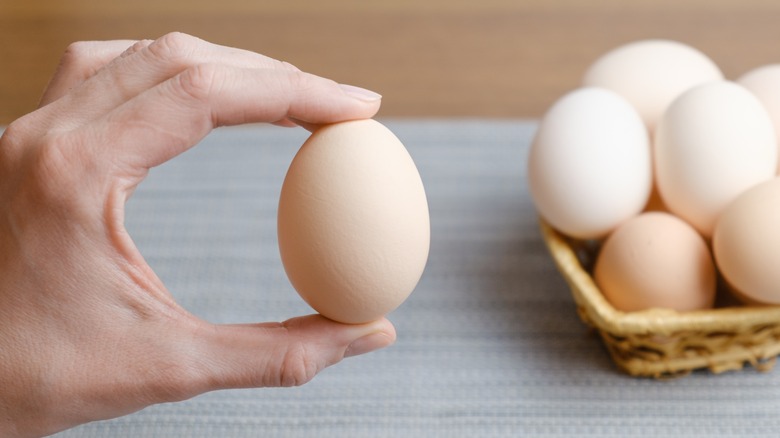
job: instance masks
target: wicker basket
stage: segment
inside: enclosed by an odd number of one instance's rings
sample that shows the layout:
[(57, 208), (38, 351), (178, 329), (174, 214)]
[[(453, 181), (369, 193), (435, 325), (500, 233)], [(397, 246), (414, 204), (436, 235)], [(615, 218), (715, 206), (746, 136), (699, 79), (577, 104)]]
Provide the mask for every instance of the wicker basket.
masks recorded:
[(567, 238), (540, 219), (543, 238), (560, 271), (570, 286), (580, 316), (584, 322), (598, 331), (617, 366), (630, 375), (661, 378), (683, 375), (697, 369), (707, 368), (715, 373), (742, 369), (746, 363), (762, 371), (771, 370), (780, 351), (780, 306), (730, 306), (684, 313), (666, 309), (653, 309), (637, 312), (620, 312), (610, 305), (598, 289), (589, 273), (594, 250), (581, 243)]

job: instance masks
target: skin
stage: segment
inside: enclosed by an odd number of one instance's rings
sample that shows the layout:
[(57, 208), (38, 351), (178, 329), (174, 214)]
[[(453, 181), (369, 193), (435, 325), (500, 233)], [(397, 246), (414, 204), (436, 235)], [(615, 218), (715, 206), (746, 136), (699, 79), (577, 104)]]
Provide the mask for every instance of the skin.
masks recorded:
[(216, 127), (259, 122), (312, 128), (327, 123), (371, 117), (379, 110), (381, 96), (364, 89), (342, 85), (301, 71), (291, 65), (251, 52), (216, 45), (176, 32), (154, 41), (87, 42), (71, 44), (42, 98), (40, 108), (9, 125), (0, 142), (0, 330), (0, 437), (44, 436), (84, 423), (128, 414), (153, 404), (184, 400), (207, 391), (232, 388), (300, 385), (312, 379), (319, 371), (345, 358), (391, 345), (396, 337), (392, 324), (385, 319), (362, 325), (344, 325), (313, 314), (280, 322), (221, 326), (199, 319), (180, 307), (140, 254), (124, 226), (124, 204), (150, 169), (189, 149)]

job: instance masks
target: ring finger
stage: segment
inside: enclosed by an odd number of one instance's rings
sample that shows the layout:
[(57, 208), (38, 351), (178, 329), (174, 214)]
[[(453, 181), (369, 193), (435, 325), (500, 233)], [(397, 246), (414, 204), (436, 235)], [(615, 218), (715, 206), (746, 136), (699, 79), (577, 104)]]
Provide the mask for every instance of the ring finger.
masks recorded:
[(55, 73), (44, 92), (38, 107), (45, 106), (57, 100), (90, 78), (117, 57), (130, 50), (129, 47), (136, 47), (135, 41), (127, 40), (116, 40), (112, 41), (93, 41), (73, 43), (66, 50)]

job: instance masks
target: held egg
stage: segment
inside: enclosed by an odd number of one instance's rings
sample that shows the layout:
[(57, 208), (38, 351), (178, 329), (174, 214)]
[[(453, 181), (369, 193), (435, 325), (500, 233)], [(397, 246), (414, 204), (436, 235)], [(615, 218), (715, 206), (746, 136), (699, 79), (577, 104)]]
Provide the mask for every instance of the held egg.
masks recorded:
[(539, 213), (555, 228), (572, 237), (590, 239), (602, 237), (623, 221), (639, 213), (647, 202), (652, 186), (652, 165), (648, 134), (641, 119), (634, 108), (615, 92), (606, 89), (591, 87), (576, 90), (560, 98), (544, 116), (533, 141), (528, 159), (529, 189)]
[(720, 69), (705, 55), (696, 49), (678, 42), (666, 40), (642, 40), (623, 45), (603, 55), (593, 63), (584, 76), (583, 82), (584, 86), (599, 86), (613, 90), (628, 100), (638, 110), (651, 134), (666, 108), (676, 97), (693, 86), (710, 81), (724, 79)]
[(326, 317), (343, 323), (363, 323), (377, 319), (393, 310), (405, 300), (416, 286), (423, 272), (428, 257), (430, 238), (429, 212), (422, 181), (412, 158), (397, 137), (388, 128), (373, 120), (361, 120), (328, 125), (316, 130), (303, 145), (291, 163), (281, 190), (278, 214), (278, 236), (280, 253), (286, 273), (295, 289), (310, 306)]
[(774, 131), (767, 112), (756, 97), (743, 87), (733, 82), (717, 81), (694, 87), (675, 100), (663, 116), (656, 133), (654, 148), (657, 186), (664, 203), (669, 210), (692, 224), (706, 238), (711, 237), (718, 215), (733, 199), (749, 187), (771, 178), (775, 175), (778, 153)]
[(715, 260), (724, 278), (735, 293), (750, 302), (780, 304), (780, 246), (780, 178), (774, 178), (749, 189), (734, 200), (724, 211), (717, 223), (713, 239), (713, 249)]
[(716, 287), (716, 276), (713, 261), (705, 241), (690, 225), (670, 214), (659, 212), (644, 213), (625, 222), (606, 240), (598, 256), (594, 272), (594, 279), (607, 300), (617, 309), (624, 311), (637, 311), (652, 308), (665, 308), (683, 311), (710, 308), (714, 302)]

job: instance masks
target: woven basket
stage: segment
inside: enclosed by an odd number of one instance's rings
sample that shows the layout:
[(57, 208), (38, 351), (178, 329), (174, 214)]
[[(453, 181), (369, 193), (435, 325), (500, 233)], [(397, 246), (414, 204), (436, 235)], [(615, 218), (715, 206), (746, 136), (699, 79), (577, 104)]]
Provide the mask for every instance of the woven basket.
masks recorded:
[(616, 365), (630, 375), (661, 378), (685, 375), (696, 369), (708, 369), (715, 373), (742, 369), (746, 363), (762, 371), (771, 370), (780, 351), (780, 306), (730, 306), (684, 313), (666, 309), (653, 309), (637, 312), (621, 312), (610, 305), (598, 289), (589, 273), (596, 250), (584, 244), (567, 238), (540, 219), (543, 238), (560, 271), (570, 286), (580, 316), (584, 322), (598, 331)]

